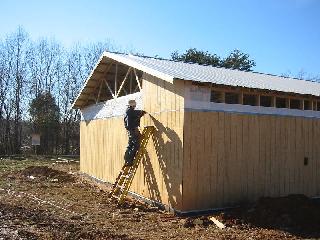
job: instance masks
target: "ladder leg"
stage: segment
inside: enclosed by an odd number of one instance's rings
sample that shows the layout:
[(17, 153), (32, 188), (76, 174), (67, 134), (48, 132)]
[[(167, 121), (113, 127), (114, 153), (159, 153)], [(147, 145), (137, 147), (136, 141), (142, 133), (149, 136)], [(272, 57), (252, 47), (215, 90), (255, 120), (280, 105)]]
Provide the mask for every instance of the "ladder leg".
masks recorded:
[(122, 204), (125, 199), (127, 195), (138, 167), (145, 152), (148, 141), (151, 135), (155, 129), (153, 126), (148, 126), (143, 129), (140, 145), (140, 146), (136, 154), (133, 163), (132, 167), (124, 166), (123, 167), (115, 182), (109, 195), (111, 197), (118, 199), (118, 204)]

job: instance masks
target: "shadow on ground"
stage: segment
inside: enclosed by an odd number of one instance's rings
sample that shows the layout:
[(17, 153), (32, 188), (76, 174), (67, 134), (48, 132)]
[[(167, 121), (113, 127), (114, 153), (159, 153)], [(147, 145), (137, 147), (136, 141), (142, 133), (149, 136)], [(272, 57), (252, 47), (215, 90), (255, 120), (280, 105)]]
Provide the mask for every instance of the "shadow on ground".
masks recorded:
[(260, 198), (254, 205), (248, 206), (243, 206), (220, 214), (219, 218), (228, 225), (248, 224), (251, 226), (270, 229), (282, 230), (298, 237), (307, 238), (320, 238), (320, 200), (316, 199), (311, 199), (303, 195), (297, 195), (291, 195), (284, 197), (274, 198), (268, 197)]

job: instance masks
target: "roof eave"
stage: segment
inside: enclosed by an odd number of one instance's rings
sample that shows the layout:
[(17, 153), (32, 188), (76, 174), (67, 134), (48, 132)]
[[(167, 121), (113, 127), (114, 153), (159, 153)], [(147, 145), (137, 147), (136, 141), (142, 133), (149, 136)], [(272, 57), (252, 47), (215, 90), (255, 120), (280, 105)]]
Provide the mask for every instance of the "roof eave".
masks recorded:
[(81, 95), (81, 94), (87, 85), (88, 82), (91, 78), (95, 70), (102, 60), (103, 58), (103, 54), (99, 59), (95, 66), (88, 77), (87, 78), (80, 91), (79, 92), (72, 105), (70, 108), (71, 109), (81, 109), (81, 106), (78, 106), (77, 108), (77, 104), (76, 104)]

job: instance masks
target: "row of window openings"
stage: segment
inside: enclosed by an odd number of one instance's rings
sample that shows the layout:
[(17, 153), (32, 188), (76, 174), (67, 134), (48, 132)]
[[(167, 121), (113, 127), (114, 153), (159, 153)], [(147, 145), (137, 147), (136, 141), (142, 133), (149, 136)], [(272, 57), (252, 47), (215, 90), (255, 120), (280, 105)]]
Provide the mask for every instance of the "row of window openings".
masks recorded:
[[(313, 107), (311, 101), (309, 100), (292, 99), (281, 97), (275, 97), (275, 99), (271, 96), (244, 94), (243, 93), (242, 100), (243, 105), (259, 106), (268, 107), (285, 108), (296, 109), (313, 110), (320, 111), (320, 102), (314, 102)], [(221, 103), (234, 104), (241, 104), (240, 94), (233, 92), (229, 92), (211, 91), (211, 102)]]

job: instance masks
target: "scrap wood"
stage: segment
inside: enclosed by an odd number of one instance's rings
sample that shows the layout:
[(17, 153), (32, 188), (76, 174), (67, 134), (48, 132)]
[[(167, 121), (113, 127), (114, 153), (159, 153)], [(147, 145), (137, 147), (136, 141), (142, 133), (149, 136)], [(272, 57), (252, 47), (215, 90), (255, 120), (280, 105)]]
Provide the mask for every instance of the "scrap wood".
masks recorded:
[(226, 227), (226, 226), (214, 217), (211, 217), (209, 218), (218, 228), (223, 229)]

